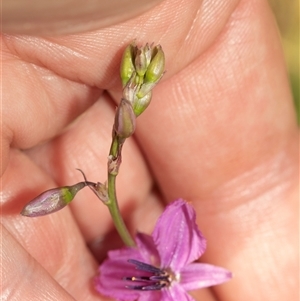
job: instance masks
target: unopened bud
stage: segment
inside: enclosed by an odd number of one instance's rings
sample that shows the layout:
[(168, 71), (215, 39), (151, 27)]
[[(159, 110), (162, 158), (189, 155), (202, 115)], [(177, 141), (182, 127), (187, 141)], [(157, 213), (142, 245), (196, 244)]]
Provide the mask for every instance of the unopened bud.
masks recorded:
[(152, 91), (149, 91), (145, 96), (141, 98), (137, 98), (137, 96), (135, 100), (134, 99), (133, 108), (134, 112), (136, 116), (137, 117), (144, 112), (147, 107), (149, 106), (152, 96)]
[(122, 82), (123, 87), (126, 85), (135, 70), (134, 61), (134, 55), (135, 47), (132, 43), (125, 48), (122, 58), (120, 69), (120, 74)]
[[(21, 213), (23, 216), (34, 217), (46, 215), (57, 211), (65, 207), (69, 203), (73, 200), (78, 191), (85, 187), (88, 183), (86, 182), (80, 182), (72, 186), (68, 186), (60, 187), (48, 190), (42, 193), (27, 204), (23, 209)], [(95, 184), (89, 182), (89, 184)]]
[(131, 103), (133, 103), (135, 98), (136, 98), (136, 94), (138, 89), (138, 85), (136, 83), (136, 72), (134, 72), (131, 77), (129, 81), (127, 83), (123, 90), (123, 97)]
[(138, 98), (142, 98), (144, 97), (151, 92), (153, 88), (158, 84), (156, 83), (144, 83), (136, 94), (136, 95)]
[(135, 59), (135, 65), (136, 71), (138, 75), (138, 76), (143, 77), (147, 70), (147, 66), (148, 67), (146, 55), (143, 48), (138, 48), (137, 51)]
[(114, 128), (117, 134), (120, 138), (127, 138), (133, 134), (135, 130), (136, 122), (136, 117), (131, 103), (127, 100), (123, 98), (122, 98), (116, 112), (115, 119)]
[(164, 53), (160, 45), (157, 45), (153, 50), (153, 55), (154, 55), (147, 69), (145, 76), (145, 83), (157, 83), (161, 78), (164, 72), (165, 62), (165, 58)]
[(152, 50), (153, 44), (151, 44), (151, 46), (147, 43), (144, 47), (144, 51), (146, 59), (147, 65), (148, 67), (149, 65), (151, 60), (152, 54)]

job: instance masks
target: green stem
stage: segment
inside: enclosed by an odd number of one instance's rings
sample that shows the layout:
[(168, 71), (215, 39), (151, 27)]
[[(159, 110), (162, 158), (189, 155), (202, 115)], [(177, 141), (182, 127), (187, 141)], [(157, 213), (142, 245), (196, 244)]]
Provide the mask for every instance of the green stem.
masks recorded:
[[(106, 203), (108, 207), (114, 223), (117, 230), (124, 243), (128, 246), (135, 246), (135, 243), (130, 234), (125, 224), (119, 209), (116, 193), (116, 182), (117, 172), (112, 172), (108, 165), (108, 179), (107, 188), (109, 201)], [(113, 138), (109, 155), (110, 155), (112, 160), (116, 161), (121, 159), (121, 151), (122, 145), (117, 137), (114, 134)], [(119, 166), (117, 166), (118, 171)]]

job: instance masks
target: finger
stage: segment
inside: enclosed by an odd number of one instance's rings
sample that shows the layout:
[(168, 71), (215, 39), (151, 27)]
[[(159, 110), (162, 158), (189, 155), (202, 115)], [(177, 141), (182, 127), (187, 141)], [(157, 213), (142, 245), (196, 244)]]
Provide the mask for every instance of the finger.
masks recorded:
[(22, 61), (10, 54), (3, 54), (5, 68), (3, 68), (3, 89), (2, 118), (3, 123), (1, 139), (2, 151), (2, 159), (1, 172), (4, 172), (8, 159), (9, 151), (10, 147), (26, 149), (53, 137), (80, 114), (95, 102), (101, 93), (101, 90), (89, 87), (85, 85), (70, 81), (55, 75), (52, 71)]
[[(24, 277), (24, 270), (29, 273), (21, 291), (26, 291), (32, 283), (32, 279), (44, 276), (36, 283), (46, 290), (41, 294), (48, 294), (49, 299), (54, 293), (67, 296), (67, 292), (77, 300), (99, 300), (93, 288), (92, 282), (97, 270), (97, 264), (87, 248), (84, 240), (70, 213), (68, 207), (55, 214), (39, 218), (27, 218), (19, 214), (22, 208), (30, 199), (39, 194), (41, 190), (46, 189), (53, 185), (49, 177), (37, 167), (23, 154), (19, 151), (12, 151), (7, 169), (2, 178), (1, 221), (12, 237), (6, 244), (9, 249), (15, 246), (14, 239), (18, 241), (21, 246), (17, 246), (16, 253), (12, 253), (11, 262), (6, 258), (3, 264), (7, 270), (6, 279), (14, 279)], [(13, 281), (10, 286), (7, 281), (8, 290), (18, 289), (17, 283)], [(54, 278), (57, 283), (50, 282), (50, 277)], [(24, 255), (25, 249), (30, 255)], [(18, 258), (23, 265), (18, 265)], [(63, 287), (58, 289), (58, 282)], [(55, 300), (64, 300), (64, 298), (59, 298)], [(40, 283), (44, 279), (46, 283)], [(4, 242), (6, 243), (6, 236)]]
[(2, 242), (1, 251), (1, 270), (5, 276), (1, 282), (1, 292), (2, 300), (22, 300), (26, 301), (39, 300), (43, 300), (47, 301), (54, 300), (76, 300), (62, 288), (46, 271), (38, 262), (25, 251), (22, 247), (9, 233), (4, 227), (1, 227)]
[[(198, 221), (208, 240), (208, 249), (204, 260), (221, 265), (233, 271), (236, 276), (232, 281), (217, 290), (219, 298), (223, 300), (240, 300), (244, 297), (253, 300), (270, 299), (270, 286), (276, 294), (272, 295), (272, 300), (294, 299), (297, 285), (295, 270), (297, 265), (296, 242), (297, 204), (297, 148), (298, 132), (281, 50), (275, 24), (267, 3), (259, 1), (242, 1), (233, 14), (223, 32), (207, 52), (194, 61), (189, 67), (158, 86), (156, 92), (160, 100), (154, 98), (152, 103), (137, 129), (137, 138), (164, 195), (169, 201), (180, 196), (193, 201), (198, 212)], [(282, 285), (282, 274), (290, 276)]]
[[(195, 59), (199, 53), (203, 52), (218, 34), (233, 9), (235, 2), (226, 1), (221, 5), (210, 4), (210, 10), (203, 10), (198, 1), (186, 3), (178, 0), (171, 3), (164, 2), (152, 11), (118, 26), (95, 32), (80, 35), (54, 38), (42, 38), (23, 36), (3, 36), (3, 93), (5, 97), (3, 103), (3, 133), (2, 137), (3, 153), (3, 169), (8, 157), (8, 149), (10, 145), (20, 148), (28, 148), (57, 134), (61, 129), (95, 101), (103, 89), (121, 90), (118, 72), (122, 48), (138, 36), (140, 42), (161, 41), (168, 56), (167, 65), (167, 77), (172, 75)], [(138, 24), (143, 24), (142, 28), (133, 31), (129, 28), (136, 28)], [(158, 24), (160, 29), (156, 32), (152, 28)], [(199, 36), (208, 36), (200, 41)], [(187, 21), (194, 18), (194, 23)], [(211, 22), (212, 15), (216, 21)], [(180, 15), (177, 8), (181, 7)], [(91, 88), (97, 86), (100, 90)], [(153, 22), (153, 15), (157, 16)]]
[[(16, 147), (27, 148), (42, 140), (49, 138), (59, 131), (70, 119), (70, 110), (74, 111), (75, 116), (83, 110), (86, 102), (91, 103), (95, 100), (95, 96), (90, 98), (90, 90), (83, 85), (65, 80), (65, 78), (75, 81), (79, 81), (92, 85), (100, 85), (107, 88), (115, 85), (108, 82), (113, 76), (105, 71), (98, 74), (97, 70), (107, 70), (106, 61), (99, 63), (99, 57), (106, 57), (106, 53), (110, 53), (108, 64), (114, 63), (113, 74), (117, 73), (117, 63), (112, 60), (111, 48), (116, 49), (119, 43), (115, 36), (110, 35), (116, 29), (110, 29), (97, 35), (94, 33), (77, 37), (69, 37), (69, 42), (65, 43), (66, 37), (53, 40), (23, 37), (6, 37), (7, 51), (20, 55), (23, 59), (46, 67), (50, 75), (45, 77), (48, 82), (42, 83), (41, 92), (46, 87), (46, 95), (51, 96), (44, 100), (45, 106), (33, 106), (33, 110), (25, 118), (7, 119), (12, 125), (8, 132), (11, 136), (6, 140), (14, 139), (12, 144)], [(210, 31), (210, 37), (216, 34), (227, 17), (232, 5), (226, 4), (222, 13), (214, 24), (216, 29), (209, 20), (208, 13), (204, 11), (202, 16), (202, 12), (199, 7), (199, 3), (196, 1), (186, 8), (181, 4), (183, 10), (180, 16), (175, 14), (177, 5), (175, 3), (161, 7), (156, 13), (159, 23), (164, 25), (164, 31), (167, 27), (171, 30), (179, 25), (180, 31), (174, 42), (174, 35), (166, 37), (167, 48), (173, 57), (179, 55), (178, 64), (172, 65), (168, 74), (170, 75), (190, 62), (197, 54), (188, 47), (179, 51), (174, 46), (184, 40), (191, 45), (198, 41), (193, 37), (201, 32)], [(21, 92), (20, 97), (16, 97), (15, 90), (9, 99), (19, 99), (15, 106), (10, 103), (7, 111), (13, 112), (7, 116), (19, 114)], [(153, 36), (152, 24), (149, 14), (140, 18), (139, 22), (145, 23), (145, 31)], [(195, 11), (198, 11), (195, 26), (190, 30), (190, 24), (181, 20), (188, 20)], [(119, 38), (126, 33), (127, 28), (134, 26), (137, 21), (129, 21), (126, 26), (120, 27)], [(58, 168), (55, 177), (61, 184), (64, 175), (69, 173)], [(32, 83), (36, 82), (44, 72), (44, 68), (38, 68), (37, 77), (32, 79)], [(203, 30), (198, 28), (200, 15), (206, 20)], [(82, 105), (74, 105), (73, 96), (82, 100)], [(23, 102), (27, 104), (30, 97), (29, 93), (23, 97)], [(205, 48), (208, 42), (206, 38), (201, 45), (201, 49)], [(212, 6), (213, 15), (220, 13), (219, 6), (215, 11)], [(74, 53), (86, 54), (77, 56), (78, 60), (74, 62)], [(32, 103), (39, 104), (39, 98), (32, 98)], [(33, 92), (36, 87), (29, 86), (28, 90)], [(56, 158), (54, 166), (61, 166)], [(163, 20), (172, 20), (171, 26)], [(27, 73), (23, 70), (24, 78), (25, 83)], [(50, 46), (54, 53), (49, 56)], [(108, 43), (102, 47), (104, 39)], [(103, 123), (106, 114), (100, 119)], [(144, 181), (146, 187), (150, 181)], [(132, 39), (136, 33), (131, 33)], [(87, 158), (81, 153), (81, 158)], [(130, 184), (131, 192), (134, 186)], [(136, 194), (133, 194), (133, 199), (136, 199)], [(75, 50), (70, 52), (68, 47)], [(59, 73), (62, 77), (55, 77)], [(49, 101), (52, 106), (46, 105)], [(157, 38), (163, 33), (158, 33)], [(19, 123), (14, 126), (14, 121)], [(5, 70), (13, 70), (12, 67)], [(60, 93), (53, 97), (54, 93)], [(53, 85), (51, 78), (53, 74)], [(39, 47), (38, 52), (35, 47)], [(195, 47), (197, 51), (202, 51)], [(67, 164), (63, 166), (73, 166)], [(99, 47), (93, 46), (99, 44)]]
[(23, 1), (16, 1), (13, 3), (10, 1), (3, 1), (2, 6), (2, 27), (4, 32), (16, 34), (61, 34), (81, 32), (95, 29), (112, 25), (136, 16), (147, 10), (151, 9), (155, 5), (161, 1), (157, 0), (146, 1), (130, 0), (120, 2), (116, 0), (110, 1), (95, 1), (91, 0), (83, 2), (81, 1), (40, 1), (39, 2), (31, 1), (25, 5)]
[[(119, 81), (117, 77), (123, 49), (135, 39), (138, 44), (151, 43), (161, 43), (167, 55), (167, 73), (165, 77), (170, 77), (192, 61), (201, 53), (207, 49), (219, 34), (238, 2), (233, 0), (220, 2), (215, 4), (209, 1), (201, 3), (197, 1), (177, 0), (171, 2), (165, 1), (150, 11), (145, 13), (137, 18), (129, 20), (121, 24), (95, 31), (74, 35), (50, 37), (46, 38), (22, 35), (3, 35), (4, 53), (10, 53), (9, 59), (17, 57), (26, 62), (41, 66), (52, 71), (56, 74), (73, 81), (79, 82), (105, 89), (120, 87)], [(209, 10), (205, 9), (205, 5), (209, 5)], [(154, 26), (158, 31), (153, 31)]]

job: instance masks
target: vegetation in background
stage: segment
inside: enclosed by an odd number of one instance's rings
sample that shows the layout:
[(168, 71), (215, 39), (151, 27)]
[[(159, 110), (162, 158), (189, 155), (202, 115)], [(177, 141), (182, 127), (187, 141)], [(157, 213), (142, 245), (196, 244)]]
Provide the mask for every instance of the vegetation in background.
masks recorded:
[(286, 60), (291, 86), (292, 91), (298, 120), (298, 124), (300, 124), (300, 88), (299, 83), (300, 79), (299, 74), (299, 56), (300, 52), (299, 45), (299, 0), (291, 0), (287, 1), (283, 0), (269, 0), (277, 21), (282, 38), (282, 42)]

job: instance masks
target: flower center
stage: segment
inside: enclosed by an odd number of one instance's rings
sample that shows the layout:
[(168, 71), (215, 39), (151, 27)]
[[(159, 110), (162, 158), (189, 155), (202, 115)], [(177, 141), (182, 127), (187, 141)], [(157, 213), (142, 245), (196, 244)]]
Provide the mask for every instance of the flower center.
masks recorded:
[(159, 290), (170, 285), (173, 279), (172, 273), (170, 273), (165, 270), (160, 269), (151, 265), (135, 260), (129, 258), (128, 262), (134, 264), (137, 270), (144, 271), (146, 275), (129, 277), (124, 277), (123, 280), (129, 281), (133, 283), (133, 285), (127, 285), (126, 288), (137, 290), (142, 290), (146, 291), (153, 290)]

